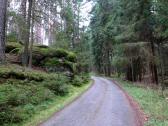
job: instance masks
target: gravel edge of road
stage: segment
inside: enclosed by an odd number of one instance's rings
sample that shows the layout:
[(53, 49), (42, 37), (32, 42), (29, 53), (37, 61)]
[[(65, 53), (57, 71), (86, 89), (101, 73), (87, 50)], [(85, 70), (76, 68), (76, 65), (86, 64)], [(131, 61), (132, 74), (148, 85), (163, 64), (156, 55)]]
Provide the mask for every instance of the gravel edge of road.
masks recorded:
[[(66, 104), (64, 104), (66, 105), (51, 115), (48, 119), (49, 119), (58, 114), (62, 111), (67, 107), (77, 100), (85, 94), (85, 92), (86, 92), (93, 87), (93, 86), (95, 82), (92, 78), (89, 83), (91, 83), (89, 87), (85, 90), (82, 92), (76, 97), (72, 100)], [(45, 120), (41, 122), (36, 126), (39, 126), (47, 121)]]
[(137, 117), (135, 117), (137, 125), (138, 126), (144, 126), (146, 120), (146, 116), (143, 110), (140, 106), (137, 101), (135, 101), (133, 97), (128, 94), (119, 83), (119, 82), (116, 81), (110, 78), (110, 80), (108, 77), (107, 79), (115, 84), (124, 94), (130, 105), (135, 113), (135, 116)]

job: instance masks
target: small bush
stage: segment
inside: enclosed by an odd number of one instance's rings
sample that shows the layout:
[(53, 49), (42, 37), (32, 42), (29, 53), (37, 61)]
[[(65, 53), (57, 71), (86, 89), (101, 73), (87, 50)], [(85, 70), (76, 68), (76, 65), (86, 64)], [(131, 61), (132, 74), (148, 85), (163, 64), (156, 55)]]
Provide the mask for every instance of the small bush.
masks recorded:
[(44, 86), (46, 87), (54, 92), (54, 94), (62, 96), (67, 94), (68, 92), (68, 77), (67, 77), (63, 75), (56, 75), (58, 76), (53, 79), (55, 80), (48, 80), (43, 82)]
[(77, 61), (77, 57), (74, 53), (70, 52), (69, 52), (66, 58), (68, 61), (76, 63), (75, 62)]
[(80, 75), (75, 75), (74, 79), (72, 81), (72, 85), (76, 86), (80, 86), (79, 87), (83, 85), (84, 84), (88, 83), (89, 81), (89, 74), (82, 74)]
[(88, 83), (90, 78), (90, 75), (88, 73), (85, 73), (81, 74), (81, 75), (83, 82), (84, 83)]
[(18, 84), (12, 83), (14, 84), (8, 84), (9, 82), (0, 86), (0, 124), (3, 125), (3, 124), (11, 122), (12, 123), (19, 123), (24, 120), (26, 119), (35, 112), (33, 109), (34, 108), (33, 105), (37, 105), (40, 104), (45, 101), (52, 99), (54, 96), (54, 95), (50, 90), (46, 88), (41, 86), (31, 85), (20, 85), (18, 81)]
[(82, 78), (79, 76), (75, 76), (72, 82), (72, 85), (77, 86), (79, 87), (83, 85)]
[(58, 58), (46, 58), (44, 61), (43, 65), (46, 66), (59, 66), (61, 64)]

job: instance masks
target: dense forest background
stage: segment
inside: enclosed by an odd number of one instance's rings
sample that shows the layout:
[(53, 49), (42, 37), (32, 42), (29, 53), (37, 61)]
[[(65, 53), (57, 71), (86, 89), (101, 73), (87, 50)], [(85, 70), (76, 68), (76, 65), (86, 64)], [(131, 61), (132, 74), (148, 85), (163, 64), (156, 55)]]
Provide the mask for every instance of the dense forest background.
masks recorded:
[[(21, 57), (14, 58), (15, 54), (12, 59), (19, 59), (19, 61), (22, 65), (32, 67), (32, 63), (34, 65), (39, 64), (33, 60), (36, 55), (35, 52), (40, 51), (35, 47), (42, 45), (47, 45), (48, 47), (52, 47), (52, 49), (63, 49), (67, 51), (72, 51), (78, 54), (77, 58), (79, 69), (81, 69), (80, 65), (84, 67), (89, 70), (90, 58), (90, 44), (88, 40), (90, 36), (86, 32), (86, 26), (81, 24), (85, 21), (84, 16), (81, 16), (81, 9), (86, 3), (86, 1), (69, 0), (65, 1), (66, 0), (60, 0), (56, 1), (54, 0), (48, 1), (42, 0), (44, 1), (34, 0), (24, 0), (18, 1), (12, 0), (10, 1), (5, 1), (4, 4), (6, 4), (7, 12), (3, 12), (5, 13), (5, 21), (4, 21), (6, 25), (4, 26), (6, 30), (6, 43), (1, 45), (2, 51), (1, 63), (5, 61), (5, 57), (4, 55), (6, 50), (6, 54), (7, 53), (6, 57), (6, 61), (11, 59), (11, 52), (16, 52)], [(54, 62), (60, 62), (55, 59), (50, 59)], [(6, 5), (1, 4), (3, 9)], [(5, 38), (3, 34), (2, 38)], [(4, 39), (1, 42), (4, 43)], [(41, 53), (45, 53), (43, 50)], [(45, 46), (42, 47), (45, 48)], [(45, 54), (40, 54), (43, 55)], [(45, 59), (40, 59), (43, 60)]]
[[(5, 34), (1, 35), (1, 62), (3, 63), (12, 57), (9, 53), (17, 50), (19, 55), (20, 62), (24, 66), (32, 67), (32, 63), (35, 67), (38, 63), (43, 67), (53, 63), (58, 63), (60, 60), (52, 58), (50, 63), (43, 58), (37, 60), (44, 60), (43, 62), (33, 61), (33, 57), (39, 57), (38, 55), (32, 52), (37, 52), (37, 46), (46, 44), (52, 48), (48, 53), (52, 52), (54, 53), (53, 49), (61, 48), (68, 51), (72, 51), (77, 54), (75, 67), (69, 62), (64, 63), (64, 66), (70, 66), (71, 72), (74, 68), (80, 71), (96, 71), (99, 73), (109, 76), (113, 73), (119, 76), (125, 74), (125, 79), (132, 81), (143, 81), (150, 83), (161, 84), (163, 90), (167, 81), (167, 68), (168, 64), (167, 59), (167, 47), (168, 33), (167, 6), (168, 4), (166, 0), (128, 0), (124, 1), (122, 0), (116, 1), (114, 0), (92, 1), (93, 8), (91, 12), (91, 20), (90, 27), (81, 26), (80, 24), (87, 21), (81, 15), (81, 9), (85, 3), (90, 1), (70, 0), (65, 1), (63, 0), (54, 1), (24, 0), (21, 1), (2, 1), (1, 9), (8, 11), (1, 11), (1, 15), (5, 16), (0, 24), (4, 26), (0, 28), (3, 34), (6, 28), (6, 45), (5, 42)], [(11, 48), (11, 42), (16, 42), (12, 46), (20, 46), (21, 48), (18, 52), (17, 47)], [(75, 63), (75, 58), (71, 52), (71, 56)], [(5, 60), (5, 50), (7, 55)], [(43, 49), (40, 53), (44, 53)], [(19, 59), (15, 57), (14, 59)]]
[(168, 14), (167, 8), (168, 2), (165, 0), (117, 0), (119, 1), (111, 0), (98, 0), (92, 11), (93, 16), (91, 19), (91, 24), (90, 24), (92, 35), (93, 40), (92, 44), (95, 66), (97, 71), (106, 75), (110, 75), (113, 73), (117, 73), (119, 77), (124, 72), (126, 80), (135, 81), (143, 81), (148, 84), (150, 83), (161, 84), (164, 89), (164, 85), (167, 81), (168, 67), (167, 57), (168, 59), (168, 27)]

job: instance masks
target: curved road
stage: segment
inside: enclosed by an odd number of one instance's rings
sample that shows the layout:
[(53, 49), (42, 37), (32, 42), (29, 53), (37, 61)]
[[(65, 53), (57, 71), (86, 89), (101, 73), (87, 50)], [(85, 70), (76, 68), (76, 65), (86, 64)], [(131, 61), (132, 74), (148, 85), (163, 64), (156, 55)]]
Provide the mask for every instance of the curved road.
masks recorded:
[(52, 117), (48, 120), (40, 125), (41, 126), (137, 126), (136, 124), (135, 113), (131, 107), (123, 92), (112, 82), (106, 79), (98, 77), (93, 77), (94, 81), (94, 85), (84, 94), (78, 99), (74, 102), (61, 111), (57, 113)]

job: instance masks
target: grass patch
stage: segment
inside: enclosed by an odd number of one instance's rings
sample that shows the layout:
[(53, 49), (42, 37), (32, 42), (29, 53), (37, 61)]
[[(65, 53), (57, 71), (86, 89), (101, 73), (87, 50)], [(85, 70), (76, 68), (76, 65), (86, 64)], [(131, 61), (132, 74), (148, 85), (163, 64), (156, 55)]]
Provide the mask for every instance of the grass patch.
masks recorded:
[(115, 80), (119, 82), (126, 91), (138, 102), (147, 115), (151, 116), (150, 117), (148, 122), (146, 122), (145, 126), (168, 126), (168, 102), (165, 97), (162, 96), (160, 92), (160, 91), (149, 88), (145, 88), (138, 86), (137, 85), (127, 81), (124, 81), (120, 79), (115, 78)]
[(71, 86), (69, 89), (69, 91), (68, 95), (67, 95), (63, 97), (59, 96), (55, 97), (55, 100), (52, 101), (48, 104), (47, 105), (45, 110), (41, 111), (36, 111), (36, 113), (31, 120), (29, 120), (20, 126), (34, 126), (46, 120), (50, 117), (56, 112), (63, 108), (68, 104), (71, 102), (85, 91), (90, 87), (92, 82), (89, 82), (89, 83), (80, 87)]

